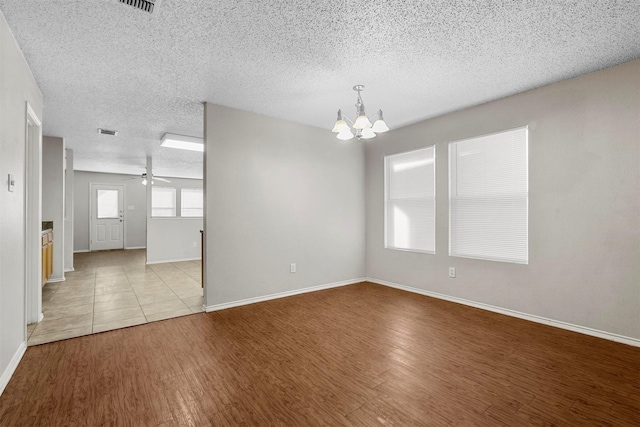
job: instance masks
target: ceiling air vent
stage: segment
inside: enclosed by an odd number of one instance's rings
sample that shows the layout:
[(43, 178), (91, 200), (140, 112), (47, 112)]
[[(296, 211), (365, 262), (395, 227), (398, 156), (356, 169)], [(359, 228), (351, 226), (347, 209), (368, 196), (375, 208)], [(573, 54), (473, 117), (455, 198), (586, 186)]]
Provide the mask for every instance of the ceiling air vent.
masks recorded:
[(119, 133), (118, 132), (114, 130), (110, 130), (99, 128), (98, 127), (97, 132), (100, 134), (115, 136)]
[(141, 10), (151, 14), (158, 10), (157, 9), (161, 0), (118, 0), (122, 3), (124, 3)]

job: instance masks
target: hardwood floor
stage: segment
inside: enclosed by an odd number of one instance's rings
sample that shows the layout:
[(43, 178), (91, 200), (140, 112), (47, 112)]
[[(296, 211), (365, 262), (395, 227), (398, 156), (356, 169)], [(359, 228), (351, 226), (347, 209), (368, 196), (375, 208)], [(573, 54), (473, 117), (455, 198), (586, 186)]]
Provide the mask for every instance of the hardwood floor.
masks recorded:
[(209, 313), (202, 313), (28, 348), (23, 359), (0, 400), (0, 426), (120, 425), (125, 426), (239, 425), (332, 426), (412, 425), (501, 426), (554, 425), (579, 426), (640, 426), (640, 349), (369, 283), (364, 283)]

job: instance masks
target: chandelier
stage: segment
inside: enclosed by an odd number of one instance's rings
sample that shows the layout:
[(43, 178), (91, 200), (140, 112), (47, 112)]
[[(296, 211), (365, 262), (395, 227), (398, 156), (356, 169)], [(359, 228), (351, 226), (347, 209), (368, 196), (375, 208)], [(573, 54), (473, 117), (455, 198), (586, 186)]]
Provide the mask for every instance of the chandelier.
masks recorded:
[[(351, 139), (355, 136), (358, 140), (374, 138), (377, 133), (387, 132), (389, 129), (383, 119), (382, 109), (378, 111), (377, 120), (372, 125), (365, 113), (365, 108), (361, 97), (361, 93), (364, 89), (364, 85), (357, 85), (352, 88), (359, 94), (355, 105), (356, 109), (356, 118), (355, 122), (351, 121), (347, 116), (343, 116), (342, 111), (338, 109), (337, 120), (331, 132), (337, 133), (337, 138), (341, 140), (347, 140)], [(346, 123), (345, 118), (352, 124), (352, 128)]]

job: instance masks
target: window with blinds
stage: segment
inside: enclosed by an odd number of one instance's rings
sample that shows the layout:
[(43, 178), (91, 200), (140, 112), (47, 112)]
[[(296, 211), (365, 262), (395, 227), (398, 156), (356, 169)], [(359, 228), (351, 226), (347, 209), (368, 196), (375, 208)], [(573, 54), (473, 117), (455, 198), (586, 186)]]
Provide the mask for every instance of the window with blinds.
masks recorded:
[(181, 217), (203, 217), (203, 189), (199, 188), (186, 188), (181, 190)]
[(506, 262), (528, 264), (528, 129), (525, 127), (502, 132), (449, 143), (449, 175), (450, 255), (454, 256)]
[(152, 217), (176, 217), (176, 188), (160, 187), (153, 186), (152, 189), (152, 202), (151, 200), (152, 208), (151, 213)]
[(435, 146), (385, 157), (385, 248), (431, 253), (435, 253)]

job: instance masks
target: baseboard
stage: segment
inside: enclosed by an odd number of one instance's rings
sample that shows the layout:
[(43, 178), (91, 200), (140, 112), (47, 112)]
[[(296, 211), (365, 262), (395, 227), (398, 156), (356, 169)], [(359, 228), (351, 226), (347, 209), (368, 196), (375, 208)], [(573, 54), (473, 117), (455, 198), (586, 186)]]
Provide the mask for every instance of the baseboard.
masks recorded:
[(220, 304), (209, 306), (204, 306), (204, 310), (207, 312), (212, 312), (245, 305), (276, 299), (312, 292), (359, 283), (367, 280), (363, 278), (358, 278), (349, 280), (314, 286), (279, 293), (256, 297)]
[(9, 364), (0, 377), (0, 394), (1, 396), (10, 380), (25, 352), (27, 347), (26, 342), (22, 342), (16, 351), (14, 355)]
[(61, 278), (52, 278), (48, 279), (45, 283), (56, 283), (65, 281), (65, 278), (63, 277)]
[(633, 338), (574, 324), (520, 312), (491, 305), (477, 302), (421, 289), (382, 280), (373, 278), (365, 278), (369, 282), (374, 283), (447, 301), (453, 302), (522, 319), (592, 336), (637, 347), (640, 347), (640, 339)]
[(73, 254), (74, 253), (86, 253), (91, 251), (87, 249), (85, 250), (74, 250)]
[(200, 259), (202, 258), (198, 257), (196, 258), (192, 258), (176, 259), (172, 259), (156, 261), (147, 261), (146, 263), (147, 265), (158, 264), (166, 263), (179, 262), (202, 260)]
[(65, 273), (70, 272), (76, 271), (75, 270), (72, 266), (72, 268), (65, 269), (64, 271)]
[(135, 247), (126, 247), (123, 249), (127, 250), (144, 249), (146, 249), (146, 246), (137, 246)]

